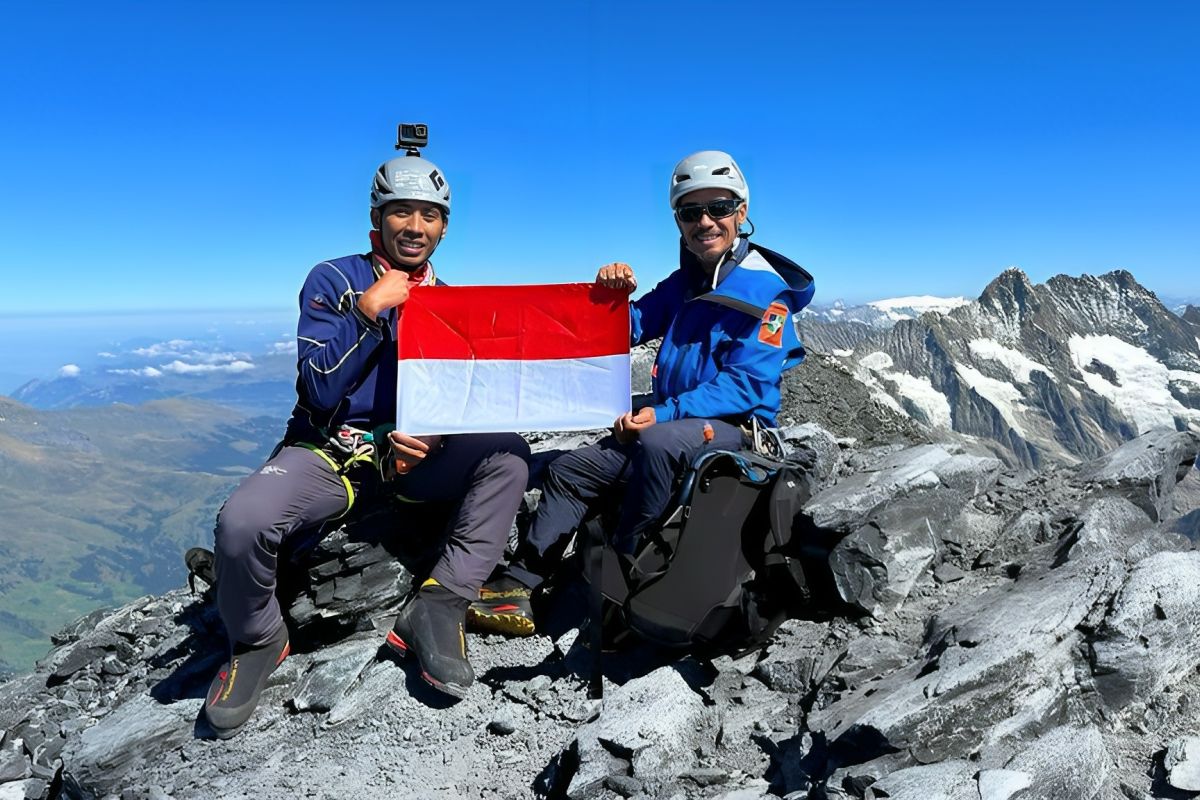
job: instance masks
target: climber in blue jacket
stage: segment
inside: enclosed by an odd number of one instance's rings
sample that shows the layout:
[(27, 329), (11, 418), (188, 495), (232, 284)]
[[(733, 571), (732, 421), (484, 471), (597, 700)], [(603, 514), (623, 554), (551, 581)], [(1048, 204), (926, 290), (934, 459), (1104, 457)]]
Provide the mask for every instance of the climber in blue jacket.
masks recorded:
[[(751, 243), (741, 227), (748, 219), (749, 188), (734, 158), (720, 151), (702, 151), (682, 159), (673, 170), (669, 198), (681, 237), (680, 267), (643, 297), (631, 303), (631, 344), (663, 338), (652, 372), (653, 391), (650, 403), (615, 420), (613, 433), (597, 443), (559, 457), (549, 465), (536, 515), (526, 537), (505, 574), (482, 587), (480, 599), (471, 605), (467, 619), (480, 628), (518, 635), (530, 635), (535, 629), (529, 602), (530, 594), (552, 570), (561, 548), (583, 519), (591, 503), (622, 482), (627, 485), (613, 541), (618, 550), (631, 551), (641, 535), (658, 522), (671, 501), (676, 479), (704, 448), (740, 450), (748, 427), (756, 423), (772, 427), (780, 408), (782, 371), (801, 362), (806, 354), (791, 319), (812, 300), (814, 288), (810, 274), (780, 254)], [(633, 292), (637, 285), (631, 266), (615, 262), (599, 269), (597, 283)]]

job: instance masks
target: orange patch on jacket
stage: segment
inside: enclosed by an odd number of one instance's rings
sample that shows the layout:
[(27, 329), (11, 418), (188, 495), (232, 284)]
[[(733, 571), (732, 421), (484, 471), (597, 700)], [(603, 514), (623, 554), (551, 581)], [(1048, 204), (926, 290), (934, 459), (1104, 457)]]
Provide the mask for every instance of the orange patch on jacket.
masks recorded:
[(759, 341), (777, 348), (781, 348), (784, 329), (789, 317), (789, 311), (786, 305), (773, 301), (766, 311), (762, 319), (758, 334)]

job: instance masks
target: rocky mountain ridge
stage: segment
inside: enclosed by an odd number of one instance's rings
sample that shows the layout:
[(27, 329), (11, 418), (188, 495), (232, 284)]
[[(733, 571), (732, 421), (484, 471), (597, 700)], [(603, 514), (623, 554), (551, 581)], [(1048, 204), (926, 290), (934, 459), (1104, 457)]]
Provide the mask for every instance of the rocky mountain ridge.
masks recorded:
[[(1126, 271), (1115, 271), (1102, 276), (1058, 276), (1036, 286), (1020, 270), (1009, 269), (996, 278), (974, 302), (940, 313), (897, 322), (892, 328), (865, 336), (836, 334), (826, 324), (815, 327), (800, 321), (806, 340), (816, 351), (837, 352), (881, 401), (931, 428), (963, 433), (993, 444), (993, 452), (1012, 463), (1035, 467), (1048, 461), (1075, 463), (1094, 457), (1155, 426), (1200, 430), (1200, 343), (1191, 322), (1170, 312)], [(852, 340), (852, 353), (839, 351)]]

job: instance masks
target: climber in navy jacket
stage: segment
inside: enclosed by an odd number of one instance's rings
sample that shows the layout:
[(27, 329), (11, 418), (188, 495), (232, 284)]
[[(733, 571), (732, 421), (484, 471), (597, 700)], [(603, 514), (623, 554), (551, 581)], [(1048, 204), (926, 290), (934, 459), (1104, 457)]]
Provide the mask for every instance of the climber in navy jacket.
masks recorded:
[[(536, 515), (527, 536), (505, 574), (484, 586), (479, 600), (470, 606), (468, 620), (481, 628), (519, 635), (534, 633), (529, 596), (553, 568), (559, 552), (594, 500), (621, 482), (628, 484), (613, 537), (616, 548), (630, 552), (643, 533), (660, 519), (671, 500), (676, 479), (704, 448), (737, 450), (744, 444), (744, 428), (755, 423), (772, 426), (779, 411), (782, 371), (802, 361), (805, 353), (791, 319), (813, 298), (813, 280), (805, 270), (780, 254), (753, 244), (739, 229), (748, 217), (749, 190), (740, 168), (727, 153), (703, 150), (680, 161), (671, 178), (670, 201), (681, 237), (680, 267), (631, 306), (631, 343), (637, 344), (663, 337), (652, 372), (653, 390), (650, 404), (617, 418), (612, 434), (595, 444), (561, 456), (549, 465)], [(598, 284), (633, 291), (637, 282), (629, 264), (613, 263), (598, 270)]]

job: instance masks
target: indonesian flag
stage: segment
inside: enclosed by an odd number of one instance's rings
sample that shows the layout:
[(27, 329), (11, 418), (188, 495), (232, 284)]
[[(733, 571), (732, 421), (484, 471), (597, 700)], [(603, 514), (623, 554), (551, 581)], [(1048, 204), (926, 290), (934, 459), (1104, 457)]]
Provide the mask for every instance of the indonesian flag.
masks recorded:
[(630, 407), (629, 307), (627, 293), (587, 283), (523, 286), (414, 287), (398, 319), (397, 429), (411, 435), (517, 431), (559, 431), (607, 428)]

